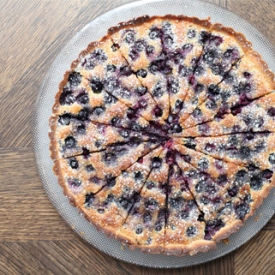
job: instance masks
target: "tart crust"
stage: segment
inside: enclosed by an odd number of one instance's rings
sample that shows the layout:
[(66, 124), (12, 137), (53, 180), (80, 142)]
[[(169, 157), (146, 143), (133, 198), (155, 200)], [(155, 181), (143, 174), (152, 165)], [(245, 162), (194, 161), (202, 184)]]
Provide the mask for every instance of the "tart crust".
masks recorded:
[[(167, 15), (165, 16), (143, 16), (121, 23), (109, 29), (106, 35), (98, 41), (90, 43), (72, 63), (59, 85), (49, 122), (50, 153), (54, 164), (53, 169), (64, 194), (86, 219), (108, 237), (115, 238), (132, 249), (139, 249), (144, 252), (179, 256), (190, 255), (216, 248), (216, 243), (236, 232), (261, 204), (275, 185), (275, 144), (268, 140), (267, 152), (261, 152), (261, 161), (254, 154), (251, 158), (248, 152), (255, 145), (253, 142), (244, 149), (242, 145), (237, 145), (237, 149), (242, 150), (241, 159), (235, 159), (223, 152), (210, 153), (205, 148), (204, 129), (199, 128), (201, 123), (207, 124), (211, 129), (208, 139), (217, 141), (211, 148), (217, 145), (218, 135), (223, 140), (222, 134), (234, 135), (234, 131), (227, 130), (223, 132), (221, 128), (230, 123), (229, 115), (219, 122), (214, 121), (216, 112), (208, 114), (208, 119), (196, 119), (192, 114), (209, 99), (210, 84), (223, 87), (227, 75), (233, 72), (245, 74), (246, 79), (249, 73), (241, 71), (244, 63), (246, 68), (255, 66), (256, 77), (264, 76), (265, 84), (256, 86), (255, 95), (249, 104), (253, 105), (270, 95), (275, 88), (274, 74), (242, 33), (218, 23), (212, 24), (209, 18), (203, 20), (195, 17)], [(133, 48), (136, 42), (130, 36), (129, 49), (134, 49), (135, 57), (127, 56), (116, 40), (119, 35), (132, 29), (142, 28), (145, 23), (148, 28), (157, 27), (162, 35), (159, 39), (160, 54), (157, 58), (157, 71), (152, 71), (151, 67), (143, 67), (152, 76), (149, 84), (131, 66), (131, 59), (138, 58), (140, 52), (146, 48), (145, 36), (149, 34), (149, 29), (143, 30), (137, 40), (141, 43), (138, 49)], [(182, 59), (186, 58), (186, 44), (179, 48), (167, 47), (166, 42), (173, 43), (173, 32), (169, 26), (180, 22), (196, 25), (202, 31), (198, 34), (191, 30), (189, 36), (198, 35), (197, 43), (201, 43), (201, 54), (193, 61), (194, 65), (186, 76), (182, 76), (179, 71), (184, 65), (174, 56), (178, 54)], [(234, 185), (236, 181), (228, 178), (226, 185), (218, 187), (219, 179), (220, 163), (230, 166), (235, 164), (234, 173), (239, 169), (250, 175), (250, 179), (243, 182), (244, 187)], [(96, 123), (102, 126), (100, 135), (89, 133), (90, 142), (98, 142), (98, 150), (90, 151), (81, 143), (78, 151), (75, 145), (78, 135), (85, 135), (87, 123)], [(188, 227), (186, 232), (177, 231), (174, 236), (170, 231), (184, 229), (173, 225), (176, 220), (177, 207), (182, 207), (181, 225), (190, 213), (190, 195), (195, 202), (192, 207), (196, 209), (193, 226)], [(122, 93), (124, 88), (133, 96), (135, 86), (142, 87), (142, 96), (147, 92), (147, 100), (151, 102), (151, 109), (146, 110), (148, 102), (139, 102), (138, 106)], [(239, 56), (228, 63), (226, 71), (218, 76), (214, 68), (224, 65), (224, 59), (232, 45), (238, 49)], [(112, 143), (105, 142), (103, 147), (100, 143), (99, 135), (103, 140), (106, 126), (112, 127), (124, 137)], [(166, 84), (166, 97), (161, 101), (154, 95), (153, 88), (161, 78)], [(176, 91), (171, 78), (185, 77), (186, 91), (182, 90), (177, 103)], [(205, 179), (206, 173), (212, 183), (211, 190), (216, 194), (209, 196), (204, 185), (203, 197), (198, 186), (201, 182), (200, 175)], [(275, 118), (275, 108), (265, 101), (264, 108), (270, 121)], [(195, 72), (201, 64), (206, 64), (208, 75), (200, 78)], [(201, 198), (212, 199), (213, 205), (220, 205), (206, 213), (210, 208), (203, 205)], [(223, 205), (232, 205), (227, 209), (230, 213), (227, 218), (220, 203), (215, 202), (216, 196), (221, 196)], [(240, 128), (246, 134), (252, 132), (257, 139), (261, 133), (257, 134), (257, 129), (253, 126), (249, 128)], [(194, 95), (198, 84), (205, 85), (203, 93), (194, 100)], [(91, 62), (90, 68), (83, 68), (83, 61), (92, 57), (96, 59), (95, 64)], [(150, 54), (143, 53), (143, 58), (148, 57), (148, 63), (140, 61), (140, 66), (151, 65), (155, 60), (150, 59)], [(199, 161), (202, 155), (211, 166), (207, 172)], [(80, 132), (73, 127), (66, 127), (73, 119), (79, 122)], [(227, 44), (220, 47), (224, 37), (233, 42), (228, 49)], [(108, 87), (105, 80), (113, 76), (114, 86)], [(181, 175), (176, 183), (172, 185), (175, 170)], [(107, 52), (103, 57), (96, 51), (105, 47)], [(129, 185), (122, 179), (132, 172)], [(112, 59), (113, 64), (108, 63), (108, 53), (114, 56), (119, 56)], [(123, 77), (124, 81), (120, 91), (112, 92), (118, 88)], [(127, 87), (127, 80), (132, 78), (134, 84)], [(184, 113), (184, 104), (190, 108), (188, 113)], [(185, 234), (192, 236), (193, 241), (185, 239)], [(262, 131), (274, 131), (270, 125)], [(191, 181), (192, 173), (197, 173), (198, 177)], [(137, 134), (128, 139), (130, 130)], [(173, 66), (172, 70), (165, 71), (165, 66)], [(255, 178), (262, 180), (258, 186), (255, 182)], [(145, 177), (141, 181), (142, 171), (146, 171)], [(142, 170), (142, 162), (149, 166)], [(141, 168), (135, 173), (131, 167)], [(94, 69), (98, 63), (101, 69)], [(219, 57), (214, 59), (218, 51)], [(112, 111), (104, 115), (110, 108)], [(63, 153), (68, 149), (69, 153)]]

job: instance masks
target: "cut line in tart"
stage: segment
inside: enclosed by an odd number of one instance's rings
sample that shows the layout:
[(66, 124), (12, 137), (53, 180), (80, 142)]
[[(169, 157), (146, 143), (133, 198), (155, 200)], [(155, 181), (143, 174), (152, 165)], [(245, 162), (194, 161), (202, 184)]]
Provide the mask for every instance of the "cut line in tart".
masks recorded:
[(50, 149), (58, 182), (71, 203), (99, 230), (133, 249), (139, 249), (144, 252), (171, 255), (190, 255), (216, 248), (216, 243), (237, 231), (256, 210), (275, 185), (275, 86), (274, 75), (244, 35), (219, 23), (212, 24), (210, 20), (183, 16), (168, 15), (136, 18), (109, 29), (107, 35), (98, 41), (91, 42), (65, 74), (57, 92), (50, 120)]

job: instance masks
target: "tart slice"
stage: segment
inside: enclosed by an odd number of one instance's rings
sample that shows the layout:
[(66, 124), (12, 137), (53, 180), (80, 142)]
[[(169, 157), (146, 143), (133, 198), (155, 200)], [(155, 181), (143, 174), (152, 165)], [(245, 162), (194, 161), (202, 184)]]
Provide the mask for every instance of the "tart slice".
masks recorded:
[(169, 171), (169, 181), (168, 186), (169, 190), (169, 194), (167, 202), (167, 209), (168, 213), (167, 218), (167, 223), (165, 233), (165, 253), (171, 255), (193, 255), (201, 251), (208, 251), (216, 246), (212, 240), (205, 240), (205, 233), (206, 225), (202, 218), (202, 213), (198, 208), (196, 203), (192, 195), (186, 185), (186, 182), (181, 171), (177, 165), (171, 165)]
[(55, 134), (52, 140), (53, 147), (65, 158), (72, 156), (101, 151), (105, 149), (109, 146), (116, 146), (116, 144), (122, 144), (145, 141), (154, 140), (161, 142), (163, 138), (158, 137), (127, 129), (119, 128), (109, 125), (91, 122), (92, 121), (86, 120), (82, 121), (75, 118), (69, 114), (65, 114), (59, 117), (56, 127)]
[(160, 128), (155, 127), (155, 124), (149, 122), (140, 115), (139, 111), (129, 107), (104, 90), (101, 85), (95, 86), (89, 84), (92, 84), (79, 73), (69, 72), (65, 76), (64, 83), (61, 83), (59, 92), (56, 96), (56, 100), (50, 122), (53, 133), (59, 121), (61, 116), (69, 116), (77, 119), (81, 121), (90, 121), (101, 124), (112, 125), (116, 127), (130, 129), (136, 131), (140, 131), (142, 130), (154, 133), (158, 133), (161, 135), (165, 135)]
[(182, 133), (183, 136), (195, 137), (200, 136), (218, 136), (228, 134), (240, 133), (245, 132), (275, 132), (275, 108), (272, 106), (275, 106), (275, 92), (272, 92), (258, 99), (254, 100), (245, 106), (241, 106), (236, 109), (232, 112), (223, 116), (223, 118), (214, 120), (209, 122), (186, 129)]
[(208, 95), (207, 100), (197, 107), (191, 115), (187, 118), (183, 124), (183, 128), (188, 128), (197, 125), (197, 124), (213, 120), (214, 118), (221, 119), (225, 114), (230, 113), (234, 114), (238, 113), (240, 108), (250, 103), (251, 100), (260, 97), (269, 93), (275, 89), (274, 75), (268, 68), (267, 64), (262, 59), (260, 55), (252, 50), (251, 50), (246, 53), (228, 73), (224, 76), (224, 80), (212, 91)]
[(91, 43), (87, 49), (81, 53), (78, 59), (74, 63), (72, 67), (76, 72), (80, 72), (85, 78), (89, 80), (89, 83), (93, 91), (98, 92), (103, 89), (108, 93), (129, 107), (130, 107), (143, 116), (147, 121), (155, 120), (159, 120), (154, 111), (156, 108), (156, 104), (148, 92), (147, 88), (142, 85), (125, 59), (120, 53), (120, 51), (114, 46), (113, 42), (110, 38), (104, 37), (102, 40), (96, 43)]
[(252, 165), (260, 168), (270, 165), (269, 160), (270, 155), (275, 152), (275, 133), (244, 133), (242, 134), (237, 134), (227, 135), (215, 137), (199, 137), (192, 139), (182, 139), (179, 141), (186, 146), (191, 147), (196, 150), (202, 152), (215, 158), (230, 162), (232, 162), (243, 166), (248, 165)]
[(165, 119), (168, 117), (169, 111), (169, 95), (167, 91), (167, 84), (166, 75), (171, 72), (171, 68), (166, 63), (165, 55), (163, 54), (162, 47), (163, 20), (158, 17), (152, 17), (144, 16), (146, 17), (141, 17), (120, 25), (117, 27), (110, 29), (109, 32), (114, 43), (118, 46), (119, 50), (124, 57), (143, 85), (148, 88), (149, 93), (151, 94), (158, 106), (155, 110), (155, 116)]
[(165, 161), (165, 158), (167, 150), (166, 149), (162, 151), (159, 157), (155, 158), (152, 163), (152, 170), (149, 176), (129, 214), (119, 233), (121, 240), (134, 247), (138, 247), (143, 251), (154, 253), (159, 253), (164, 251), (165, 239), (166, 202), (166, 198), (168, 178), (168, 165)]
[(113, 178), (106, 182), (100, 190), (96, 192), (92, 192), (89, 188), (83, 192), (80, 193), (75, 203), (84, 213), (89, 219), (99, 230), (104, 232), (109, 236), (115, 237), (119, 238), (119, 232), (120, 228), (125, 221), (132, 206), (137, 196), (149, 175), (154, 159), (158, 157), (162, 150), (162, 146), (145, 155), (115, 178)]
[(143, 142), (136, 140), (128, 143), (118, 143), (110, 146), (105, 150), (93, 153), (85, 153), (82, 155), (66, 158), (60, 157), (57, 153), (53, 156), (55, 163), (55, 167), (54, 169), (59, 178), (61, 186), (67, 190), (66, 192), (78, 193), (84, 190), (88, 190), (94, 193), (98, 191), (111, 180), (122, 172), (149, 152), (160, 145), (154, 141)]
[(242, 34), (235, 32), (233, 29), (225, 27), (220, 24), (213, 24), (209, 32), (202, 33), (201, 40), (203, 44), (203, 51), (192, 73), (189, 77), (189, 82), (193, 88), (185, 100), (185, 104), (189, 107), (185, 111), (180, 120), (183, 128), (186, 128), (185, 119), (192, 113), (197, 116), (202, 115), (195, 108), (203, 103), (206, 99), (209, 93), (212, 93), (215, 89), (216, 85), (223, 81), (224, 77), (244, 54), (250, 49), (251, 45)]

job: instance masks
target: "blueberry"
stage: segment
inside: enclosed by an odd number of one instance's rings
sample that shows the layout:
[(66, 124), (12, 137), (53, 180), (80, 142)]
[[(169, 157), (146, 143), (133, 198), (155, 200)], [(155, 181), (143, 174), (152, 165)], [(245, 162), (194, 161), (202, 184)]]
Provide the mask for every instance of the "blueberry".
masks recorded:
[(69, 179), (68, 181), (68, 185), (73, 188), (74, 187), (79, 187), (81, 185), (81, 181), (78, 179)]
[(202, 75), (204, 72), (204, 67), (203, 67), (199, 65), (195, 68), (194, 73), (197, 77), (198, 76)]
[(68, 149), (74, 148), (76, 146), (76, 142), (75, 138), (71, 137), (73, 136), (68, 136), (65, 140), (65, 147)]
[(128, 66), (124, 66), (120, 68), (120, 75), (123, 76), (129, 76), (133, 73), (130, 67)]
[(186, 220), (189, 216), (190, 212), (186, 209), (179, 212), (179, 217), (184, 220)]
[(76, 130), (78, 134), (81, 134), (82, 135), (86, 133), (86, 128), (84, 124), (79, 124), (81, 125), (78, 125)]
[(73, 104), (75, 101), (75, 99), (73, 95), (72, 96), (72, 91), (71, 91), (66, 88), (64, 88), (63, 91), (60, 96), (59, 101), (60, 104), (63, 105), (67, 104), (68, 105)]
[(79, 102), (80, 104), (84, 104), (83, 105), (88, 103), (89, 101), (89, 97), (86, 93), (82, 93), (78, 95), (76, 99), (78, 103)]
[(112, 187), (114, 187), (116, 183), (116, 178), (111, 178), (107, 180), (107, 186)]
[(185, 55), (193, 49), (193, 44), (189, 43), (185, 44), (182, 46), (182, 49)]
[(210, 34), (209, 40), (209, 44), (211, 44), (215, 46), (219, 46), (223, 41), (222, 37)]
[(150, 222), (152, 218), (150, 213), (146, 212), (145, 214), (144, 212), (143, 221), (145, 224)]
[(109, 153), (106, 152), (103, 156), (103, 160), (108, 164), (110, 164), (115, 161), (116, 161), (117, 157), (114, 153), (109, 152)]
[(115, 126), (119, 126), (120, 124), (120, 119), (117, 117), (113, 117), (111, 120), (111, 125)]
[(214, 75), (222, 75), (223, 74), (223, 70), (221, 66), (222, 65), (216, 64), (215, 65), (211, 65), (211, 71), (212, 71)]
[(171, 127), (172, 133), (178, 133), (182, 132), (182, 128), (179, 123), (174, 123), (170, 126), (173, 126)]
[(101, 107), (97, 107), (93, 108), (92, 113), (93, 115), (98, 116), (102, 115), (105, 111), (105, 107), (103, 106)]
[(154, 109), (154, 111), (153, 111), (155, 116), (157, 117), (161, 117), (163, 113), (163, 112), (160, 107), (156, 106)]
[(199, 83), (197, 83), (194, 88), (195, 93), (197, 94), (201, 93), (204, 89), (204, 85)]
[(101, 49), (95, 49), (91, 54), (91, 58), (102, 62), (107, 60), (107, 56), (105, 52)]
[(200, 35), (199, 36), (199, 42), (203, 44), (207, 42), (208, 41), (210, 37), (210, 33), (209, 33), (205, 31), (201, 31)]
[(101, 93), (103, 89), (103, 83), (97, 79), (93, 79), (90, 81), (90, 85), (94, 93)]
[(88, 120), (89, 114), (89, 110), (85, 108), (81, 110), (80, 111), (77, 116), (78, 119), (84, 121), (84, 120)]
[(195, 118), (202, 116), (202, 112), (200, 108), (198, 107), (193, 111), (192, 116)]
[(206, 197), (204, 196), (200, 199), (201, 203), (203, 203), (205, 205), (209, 204), (210, 200)]
[(172, 78), (168, 78), (167, 88), (168, 88), (169, 93), (171, 93), (175, 94), (179, 92), (179, 81), (176, 79)]
[(261, 189), (263, 184), (263, 180), (261, 174), (257, 174), (253, 176), (252, 176), (250, 180), (250, 187), (254, 190), (259, 190)]
[(248, 159), (250, 157), (251, 153), (251, 151), (249, 147), (245, 146), (241, 146), (239, 150), (239, 154), (241, 159)]
[(186, 67), (187, 66), (181, 65), (179, 67), (179, 73), (181, 77), (185, 77), (190, 76), (190, 75), (192, 72), (192, 70), (191, 69)]
[(272, 178), (273, 174), (273, 172), (271, 170), (267, 169), (266, 169), (262, 171), (261, 174), (264, 179), (268, 179)]
[(156, 85), (154, 89), (153, 90), (153, 94), (152, 92), (153, 97), (159, 98), (163, 96), (164, 92), (164, 90), (160, 85)]
[(192, 237), (197, 234), (197, 228), (194, 226), (189, 226), (186, 231), (186, 234), (188, 237)]
[(199, 132), (203, 134), (201, 135), (204, 135), (208, 133), (210, 128), (209, 125), (205, 124), (199, 124), (198, 127)]
[(224, 186), (227, 182), (228, 178), (227, 180), (227, 175), (225, 174), (221, 175), (219, 175), (217, 179), (217, 184), (221, 186)]
[(201, 214), (200, 213), (197, 220), (200, 221), (204, 221), (204, 213)]
[(114, 96), (107, 94), (104, 96), (104, 103), (107, 104), (112, 104), (117, 102), (117, 100)]
[(133, 43), (135, 39), (134, 34), (134, 32), (132, 31), (128, 31), (128, 32), (125, 37), (125, 42), (129, 44)]
[(86, 169), (87, 173), (88, 171), (89, 173), (94, 171), (95, 170), (92, 164), (88, 164), (85, 169)]
[(178, 112), (179, 111), (183, 108), (183, 101), (179, 100), (178, 98), (175, 103), (175, 108)]
[(210, 98), (216, 97), (217, 96), (220, 94), (220, 89), (217, 85), (211, 84), (210, 84), (208, 88), (208, 93)]
[(120, 131), (120, 135), (125, 138), (128, 138), (129, 136), (130, 135), (128, 130), (127, 129), (123, 129)]
[(222, 220), (218, 219), (214, 219), (216, 220), (211, 220), (206, 222), (206, 226), (205, 230), (206, 234), (209, 233), (207, 234), (213, 235), (218, 231), (225, 225)]
[(275, 153), (272, 153), (270, 154), (268, 159), (271, 164), (275, 164)]
[(148, 210), (155, 210), (157, 208), (158, 204), (159, 203), (152, 198), (149, 198), (145, 203), (145, 209)]
[(135, 48), (138, 49), (136, 50), (140, 52), (144, 50), (146, 44), (144, 40), (137, 40), (135, 44)]
[(214, 61), (217, 55), (217, 52), (213, 50), (211, 50), (209, 51), (205, 53), (204, 52), (203, 59), (203, 60), (207, 62), (207, 63), (211, 65)]
[(158, 224), (155, 225), (155, 230), (157, 231), (161, 231), (162, 229), (162, 225), (158, 223)]
[(148, 181), (146, 184), (147, 189), (149, 189), (149, 190), (155, 187), (155, 183), (151, 181)]
[(184, 144), (187, 148), (191, 149), (195, 149), (196, 148), (196, 144), (194, 140), (193, 139), (190, 139), (186, 140)]
[(115, 52), (119, 49), (119, 45), (115, 43), (111, 46), (112, 51)]
[(112, 64), (108, 64), (110, 65), (107, 65), (107, 71), (110, 72), (115, 72), (117, 68), (116, 67), (116, 66)]
[(239, 170), (236, 174), (235, 178), (238, 183), (244, 183), (245, 180), (247, 175), (248, 175), (248, 172), (244, 170)]
[(77, 86), (81, 83), (82, 75), (81, 77), (80, 73), (76, 72), (72, 72), (72, 74), (71, 72), (68, 79), (71, 86)]
[(161, 167), (162, 163), (162, 159), (158, 157), (155, 157), (152, 159), (151, 168), (156, 169)]
[(198, 163), (198, 165), (199, 169), (204, 171), (208, 169), (209, 165), (209, 160), (208, 162), (207, 158), (201, 158)]
[(143, 178), (143, 174), (139, 171), (134, 173), (134, 177), (135, 181), (141, 181)]
[(127, 111), (127, 117), (131, 120), (135, 119), (137, 114), (135, 113), (138, 111), (131, 108), (130, 107)]
[(121, 197), (118, 199), (118, 202), (123, 209), (128, 210), (130, 208), (131, 204), (132, 203), (125, 198)]
[(100, 209), (97, 209), (97, 212), (100, 214), (102, 214), (106, 211), (102, 208), (98, 208)]
[(62, 125), (69, 125), (70, 123), (71, 115), (69, 114), (66, 114), (59, 116), (58, 122)]
[(77, 169), (79, 166), (77, 159), (74, 157), (73, 157), (69, 159), (69, 165), (70, 165), (72, 169)]
[(206, 143), (205, 148), (206, 151), (209, 152), (213, 152), (216, 148), (216, 146), (214, 144), (210, 143)]
[(106, 199), (105, 201), (105, 205), (106, 204), (113, 202), (114, 200), (115, 199), (113, 194), (109, 194)]
[(240, 220), (244, 220), (245, 216), (247, 215), (245, 214), (248, 214), (250, 210), (249, 204), (248, 204), (244, 202), (244, 203), (239, 204), (235, 209), (235, 211), (237, 216)]
[(248, 79), (252, 76), (251, 73), (245, 71), (243, 74), (244, 77)]
[(159, 38), (162, 33), (162, 31), (156, 27), (154, 27), (150, 29), (149, 36), (151, 39)]
[(194, 38), (196, 35), (196, 31), (193, 29), (189, 29), (187, 33), (187, 37), (190, 38)]
[(143, 230), (141, 227), (137, 227), (136, 231), (135, 232), (136, 234), (140, 234), (144, 231)]
[(205, 181), (202, 180), (200, 181), (196, 184), (195, 189), (197, 193), (201, 193), (205, 188)]
[(172, 208), (178, 208), (182, 205), (183, 199), (182, 197), (179, 197), (175, 198), (170, 198), (169, 203)]
[(134, 48), (133, 47), (130, 51), (129, 55), (132, 61), (133, 60), (134, 61), (138, 59), (139, 58), (139, 54), (138, 51)]
[(232, 197), (235, 197), (237, 195), (239, 188), (237, 186), (233, 186), (232, 188), (228, 190), (228, 194)]
[(137, 75), (143, 78), (145, 78), (147, 75), (147, 71), (143, 69), (141, 69), (137, 71)]
[(213, 101), (211, 100), (207, 100), (205, 104), (208, 109), (213, 110), (217, 108), (217, 104)]
[(171, 47), (172, 43), (173, 45), (173, 39), (170, 35), (166, 35), (165, 37), (164, 35), (163, 41), (164, 47), (169, 47), (167, 48)]
[(140, 96), (142, 96), (148, 92), (148, 89), (147, 88), (143, 86), (139, 86), (138, 88), (137, 86), (136, 93)]
[(95, 198), (93, 193), (88, 193), (85, 195), (85, 199), (84, 203), (85, 207), (91, 207), (92, 203), (93, 203), (94, 199)]
[(155, 50), (154, 46), (150, 45), (149, 44), (146, 48), (146, 54), (149, 56), (153, 54)]
[(275, 107), (270, 107), (267, 112), (268, 115), (272, 117), (275, 117)]

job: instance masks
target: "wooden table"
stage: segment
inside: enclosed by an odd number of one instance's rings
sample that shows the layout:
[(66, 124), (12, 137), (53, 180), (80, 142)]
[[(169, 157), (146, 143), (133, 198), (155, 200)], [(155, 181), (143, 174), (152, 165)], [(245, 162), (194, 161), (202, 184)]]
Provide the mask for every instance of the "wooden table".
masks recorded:
[[(56, 212), (45, 193), (38, 175), (32, 149), (32, 118), (34, 111), (34, 103), (46, 72), (58, 53), (77, 31), (83, 27), (94, 18), (105, 11), (128, 1), (124, 0), (49, 0), (45, 1), (39, 0), (1, 0), (0, 5), (0, 62), (1, 66), (0, 75), (0, 187), (0, 274), (111, 274), (192, 274), (243, 275), (248, 274), (275, 275), (275, 216), (264, 228), (260, 233), (240, 248), (229, 255), (208, 263), (194, 267), (169, 270), (162, 270), (140, 267), (117, 260), (98, 251), (75, 234)], [(212, 0), (210, 1), (236, 13), (254, 25), (275, 45), (275, 0), (260, 1), (252, 0), (241, 1), (235, 0)]]

